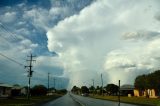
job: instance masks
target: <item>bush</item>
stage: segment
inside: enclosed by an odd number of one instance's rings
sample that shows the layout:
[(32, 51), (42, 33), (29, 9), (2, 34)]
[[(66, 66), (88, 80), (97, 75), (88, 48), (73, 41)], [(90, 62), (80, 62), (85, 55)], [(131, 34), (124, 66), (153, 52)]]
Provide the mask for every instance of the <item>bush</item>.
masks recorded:
[(47, 88), (43, 85), (35, 85), (31, 90), (31, 95), (38, 96), (46, 95), (47, 93)]

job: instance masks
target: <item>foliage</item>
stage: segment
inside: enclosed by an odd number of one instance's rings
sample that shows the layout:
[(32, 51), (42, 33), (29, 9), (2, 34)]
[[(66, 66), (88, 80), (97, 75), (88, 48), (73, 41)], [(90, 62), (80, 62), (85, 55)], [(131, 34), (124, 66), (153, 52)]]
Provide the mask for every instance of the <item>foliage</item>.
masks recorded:
[(59, 94), (63, 94), (67, 93), (67, 90), (66, 89), (60, 89), (62, 90), (58, 90), (55, 92)]
[(43, 85), (35, 85), (31, 90), (31, 95), (35, 95), (33, 96), (37, 95), (35, 96), (46, 95), (47, 93), (47, 88)]
[(74, 93), (78, 93), (77, 94), (80, 92), (80, 88), (76, 86), (72, 86), (74, 87), (70, 90)]
[(135, 88), (137, 88), (141, 90), (145, 90), (146, 86), (147, 88), (146, 81), (147, 83), (146, 79), (147, 81), (146, 76), (147, 75), (143, 75), (136, 77), (134, 85), (135, 85)]
[(92, 91), (96, 89), (95, 88), (94, 86), (90, 86), (92, 87), (88, 87), (90, 88), (88, 89)]
[(108, 84), (105, 88), (108, 95), (112, 95), (116, 94), (117, 95), (119, 88), (117, 85), (113, 84)]
[(94, 86), (90, 86), (89, 89), (90, 94), (91, 93), (95, 93), (95, 87)]
[(159, 91), (160, 87), (160, 70), (156, 71), (147, 75), (141, 75), (137, 77), (136, 77), (135, 81), (134, 85), (135, 83), (135, 88), (138, 89), (142, 90), (149, 89), (156, 89), (154, 90)]
[(100, 87), (98, 86), (97, 85), (96, 90), (100, 90)]
[(82, 86), (81, 89), (81, 93), (89, 93), (89, 89), (85, 86)]

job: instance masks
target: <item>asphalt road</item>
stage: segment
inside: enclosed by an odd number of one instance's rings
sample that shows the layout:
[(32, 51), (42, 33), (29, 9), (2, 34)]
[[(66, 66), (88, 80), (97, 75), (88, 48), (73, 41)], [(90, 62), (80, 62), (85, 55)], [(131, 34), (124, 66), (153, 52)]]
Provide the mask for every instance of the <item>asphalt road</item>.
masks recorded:
[[(82, 106), (119, 106), (119, 103), (117, 102), (110, 101), (97, 99), (86, 97), (79, 96), (77, 95), (71, 94), (73, 97), (77, 99), (77, 101), (78, 101), (82, 104), (84, 105)], [(120, 103), (120, 106), (137, 106), (139, 105), (134, 105), (122, 103)]]
[[(118, 102), (115, 102), (103, 100), (95, 99), (87, 97), (84, 97), (72, 94), (67, 93), (66, 95), (60, 98), (45, 104), (42, 106), (118, 106)], [(139, 105), (134, 105), (122, 103), (121, 102), (120, 106), (137, 106)]]
[(49, 102), (43, 105), (44, 106), (82, 106), (72, 98), (68, 92), (67, 94), (62, 97), (59, 98), (55, 100)]

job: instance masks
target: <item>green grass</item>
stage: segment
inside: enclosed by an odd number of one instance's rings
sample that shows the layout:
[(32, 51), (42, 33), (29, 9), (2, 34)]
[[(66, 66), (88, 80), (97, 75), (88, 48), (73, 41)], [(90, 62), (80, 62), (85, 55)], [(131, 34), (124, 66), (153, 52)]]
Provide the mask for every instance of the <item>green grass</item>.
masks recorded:
[(0, 102), (0, 106), (31, 106), (35, 105), (39, 106), (39, 105), (44, 103), (48, 101), (56, 99), (62, 96), (63, 95), (57, 94), (56, 94), (52, 96), (39, 96), (31, 97), (29, 101), (28, 101), (26, 97), (19, 97), (7, 99), (2, 99), (1, 97)]
[[(121, 97), (120, 101), (121, 99), (121, 102), (127, 103), (136, 104), (147, 106), (160, 106), (160, 99), (156, 98), (151, 98), (137, 97)], [(108, 96), (94, 95), (95, 96), (91, 95), (90, 96), (90, 97), (100, 99), (109, 100), (114, 101), (118, 101), (118, 97), (116, 96)]]

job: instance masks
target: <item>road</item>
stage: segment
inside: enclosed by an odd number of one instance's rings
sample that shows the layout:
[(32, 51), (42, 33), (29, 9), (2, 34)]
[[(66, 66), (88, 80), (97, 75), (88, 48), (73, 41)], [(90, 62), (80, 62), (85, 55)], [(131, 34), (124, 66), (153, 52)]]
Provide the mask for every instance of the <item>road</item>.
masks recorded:
[[(103, 100), (95, 99), (87, 97), (84, 97), (72, 94), (67, 93), (66, 95), (58, 99), (45, 104), (42, 106), (118, 106), (118, 102), (115, 102)], [(137, 106), (139, 105), (134, 105), (122, 103), (121, 102), (120, 106)]]
[(72, 98), (68, 92), (65, 96), (64, 94), (64, 96), (52, 101), (45, 104), (42, 106), (82, 106)]

